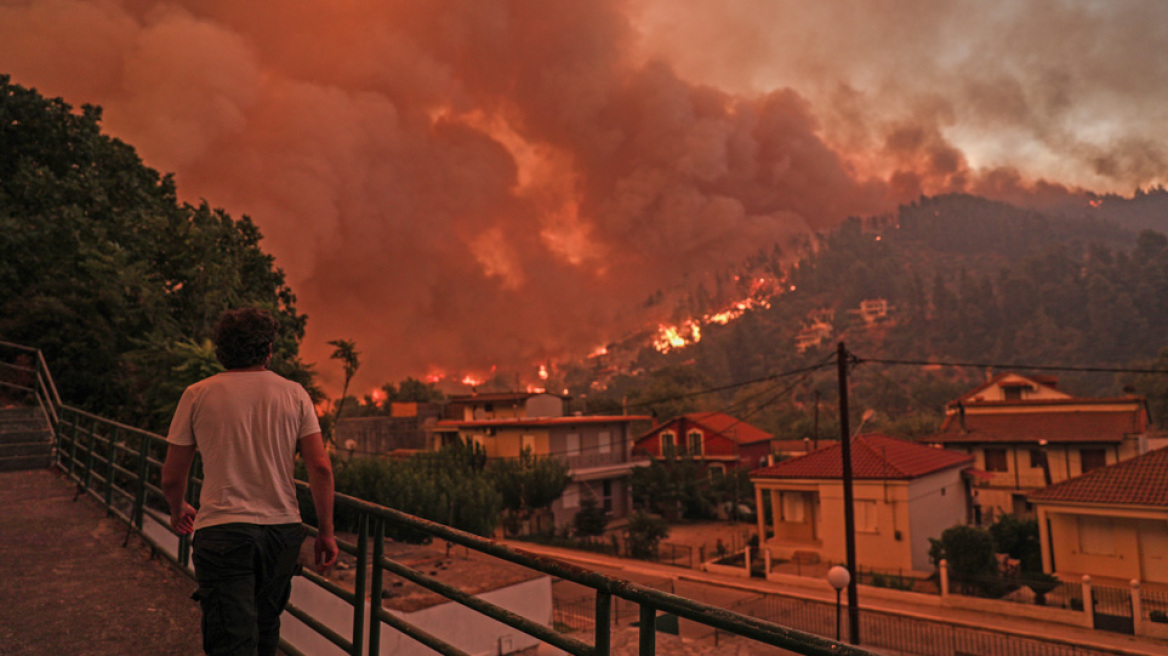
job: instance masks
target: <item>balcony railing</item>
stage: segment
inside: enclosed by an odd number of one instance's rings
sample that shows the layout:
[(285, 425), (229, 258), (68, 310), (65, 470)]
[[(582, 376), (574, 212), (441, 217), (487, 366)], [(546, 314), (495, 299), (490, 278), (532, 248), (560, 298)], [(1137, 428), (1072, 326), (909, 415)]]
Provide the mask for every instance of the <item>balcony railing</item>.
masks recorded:
[[(399, 576), (575, 656), (603, 656), (610, 653), (614, 601), (621, 600), (636, 605), (640, 621), (638, 650), (643, 655), (655, 654), (655, 621), (658, 612), (670, 613), (717, 630), (801, 654), (828, 656), (864, 656), (872, 653), (859, 648), (550, 559), (499, 544), (495, 541), (338, 493), (335, 504), (359, 515), (355, 541), (337, 541), (340, 548), (357, 559), (353, 591), (307, 570), (303, 577), (322, 591), (344, 602), (351, 611), (351, 619), (342, 630), (292, 603), (286, 611), (342, 651), (355, 656), (379, 654), (383, 625), (398, 631), (444, 655), (461, 655), (466, 653), (442, 637), (426, 631), (374, 604), (371, 612), (366, 607), (366, 599), (381, 600), (385, 571)], [(55, 434), (54, 464), (77, 483), (78, 493), (92, 496), (128, 525), (126, 540), (134, 533), (190, 575), (191, 571), (189, 539), (170, 533), (158, 482), (167, 442), (161, 436), (92, 414), (62, 403), (40, 351), (0, 341), (2, 348), (23, 353), (35, 362), (18, 382), (3, 381), (7, 387), (25, 391), (47, 412)], [(593, 633), (591, 644), (487, 601), (385, 556), (383, 536), (388, 525), (402, 526), (593, 590)], [(187, 498), (196, 499), (200, 470), (197, 462)], [(281, 649), (294, 656), (303, 655), (296, 646), (282, 639)], [(308, 494), (307, 484), (299, 482), (300, 493)]]

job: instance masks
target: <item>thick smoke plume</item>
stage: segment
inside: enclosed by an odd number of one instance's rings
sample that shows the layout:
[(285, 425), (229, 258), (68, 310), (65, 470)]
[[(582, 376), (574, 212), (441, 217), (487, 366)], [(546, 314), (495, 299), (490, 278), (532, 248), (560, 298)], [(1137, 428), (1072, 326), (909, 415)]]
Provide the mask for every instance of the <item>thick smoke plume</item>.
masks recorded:
[[(923, 192), (966, 190), (1005, 197), (1064, 196), (1068, 189), (1040, 177), (1107, 191), (1162, 179), (1167, 85), (1161, 48), (1138, 45), (1163, 42), (1165, 26), (1162, 5), (963, 3), (944, 10), (934, 3), (758, 3), (579, 0), (548, 2), (490, 0), (309, 2), (101, 0), (37, 0), (0, 4), (0, 70), (48, 95), (105, 106), (106, 129), (136, 146), (151, 167), (177, 173), (181, 193), (256, 219), (311, 319), (305, 353), (328, 376), (326, 339), (354, 338), (365, 357), (357, 384), (364, 387), (433, 370), (477, 370), (587, 352), (646, 320), (630, 311), (656, 289), (682, 285), (796, 233), (832, 225), (848, 215), (884, 211)], [(1113, 119), (1081, 135), (1078, 121), (1106, 113)]]

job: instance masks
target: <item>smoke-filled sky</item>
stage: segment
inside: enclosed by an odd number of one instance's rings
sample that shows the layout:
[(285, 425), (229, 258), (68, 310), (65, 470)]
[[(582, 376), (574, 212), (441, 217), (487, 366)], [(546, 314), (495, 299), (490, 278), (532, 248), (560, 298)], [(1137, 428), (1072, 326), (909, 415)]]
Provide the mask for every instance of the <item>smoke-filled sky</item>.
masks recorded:
[(137, 147), (149, 166), (177, 173), (180, 195), (254, 217), (310, 319), (304, 351), (332, 390), (341, 368), (328, 360), (327, 339), (354, 338), (364, 358), (356, 390), (439, 370), (459, 374), (584, 354), (648, 320), (632, 310), (656, 289), (681, 287), (801, 231), (832, 226), (847, 215), (880, 213), (924, 193), (964, 190), (1012, 200), (1051, 201), (1082, 190), (1127, 192), (1168, 179), (1168, 2), (864, 0), (816, 3), (775, 0), (352, 0), (341, 2), (226, 0), (0, 0), (0, 71), (48, 95), (105, 106), (105, 129)]

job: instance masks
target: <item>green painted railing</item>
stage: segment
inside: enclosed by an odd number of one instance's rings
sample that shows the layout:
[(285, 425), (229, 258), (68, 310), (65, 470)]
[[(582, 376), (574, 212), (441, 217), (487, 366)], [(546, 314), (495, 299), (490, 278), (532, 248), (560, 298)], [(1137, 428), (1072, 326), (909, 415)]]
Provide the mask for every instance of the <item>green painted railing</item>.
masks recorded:
[[(809, 656), (862, 656), (872, 654), (866, 650), (609, 576), (510, 547), (485, 538), (339, 493), (335, 505), (358, 515), (356, 542), (337, 540), (341, 550), (356, 557), (355, 588), (351, 591), (307, 569), (303, 577), (353, 607), (352, 624), (348, 638), (293, 603), (286, 609), (295, 618), (348, 654), (378, 656), (383, 623), (444, 655), (464, 655), (464, 651), (381, 608), (384, 575), (388, 571), (575, 656), (604, 656), (610, 653), (613, 597), (640, 605), (639, 654), (655, 654), (657, 613), (664, 612), (732, 634)], [(145, 518), (149, 514), (160, 527), (169, 525), (158, 482), (166, 447), (164, 437), (63, 404), (41, 352), (22, 345), (0, 342), (0, 348), (23, 355), (19, 363), (3, 362), (3, 386), (28, 393), (49, 417), (55, 437), (53, 463), (78, 484), (78, 495), (87, 494), (101, 502), (109, 512), (127, 524), (127, 542), (134, 533), (190, 575), (190, 540), (181, 536), (175, 553), (147, 532)], [(591, 644), (514, 613), (385, 556), (383, 539), (388, 525), (408, 527), (494, 557), (595, 590), (595, 621)], [(194, 501), (200, 480), (197, 462), (187, 496)], [(292, 656), (304, 655), (284, 640), (280, 648)], [(375, 600), (367, 627), (364, 607), (367, 599)], [(307, 483), (298, 482), (301, 494), (309, 494)]]

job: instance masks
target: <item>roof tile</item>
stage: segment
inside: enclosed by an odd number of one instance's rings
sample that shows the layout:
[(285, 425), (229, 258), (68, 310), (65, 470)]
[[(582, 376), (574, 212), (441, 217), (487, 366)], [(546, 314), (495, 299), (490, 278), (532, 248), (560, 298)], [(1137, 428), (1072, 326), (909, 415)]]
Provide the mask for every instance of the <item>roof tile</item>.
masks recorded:
[[(855, 479), (912, 479), (953, 467), (967, 465), (974, 461), (974, 457), (960, 452), (929, 447), (879, 434), (867, 434), (853, 438), (852, 447), (853, 475)], [(822, 479), (820, 478), (842, 478), (841, 444), (836, 443), (804, 455), (789, 459), (751, 473), (752, 478)]]
[(1088, 472), (1080, 476), (1031, 493), (1028, 498), (1032, 501), (1069, 502), (1148, 506), (1168, 506), (1168, 448), (1161, 448), (1131, 459)]

